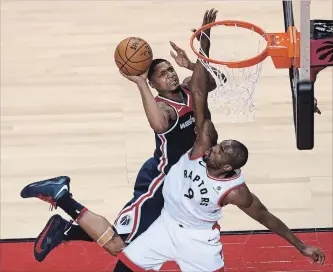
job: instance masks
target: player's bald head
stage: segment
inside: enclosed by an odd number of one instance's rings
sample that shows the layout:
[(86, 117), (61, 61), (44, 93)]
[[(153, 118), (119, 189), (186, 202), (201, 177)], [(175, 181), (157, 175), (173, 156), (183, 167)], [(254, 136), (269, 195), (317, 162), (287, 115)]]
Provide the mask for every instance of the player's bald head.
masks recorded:
[(222, 148), (223, 152), (228, 154), (229, 162), (229, 163), (233, 169), (238, 169), (244, 166), (246, 163), (248, 159), (248, 150), (246, 146), (240, 142), (236, 140), (225, 140), (220, 143), (220, 144)]

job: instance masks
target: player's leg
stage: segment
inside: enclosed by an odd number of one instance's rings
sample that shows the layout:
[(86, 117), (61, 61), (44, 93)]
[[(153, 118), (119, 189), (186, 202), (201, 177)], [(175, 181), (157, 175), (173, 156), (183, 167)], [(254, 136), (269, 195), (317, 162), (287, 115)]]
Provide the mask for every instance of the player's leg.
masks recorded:
[[(83, 241), (94, 242), (92, 238), (78, 225), (72, 225), (66, 232), (64, 236), (64, 241), (68, 242), (71, 241), (76, 241), (78, 240)], [(132, 230), (130, 224), (128, 224), (130, 220), (125, 220), (124, 222), (123, 220), (121, 226), (123, 226), (123, 228), (119, 227), (120, 234), (118, 233), (123, 240), (124, 241), (126, 241), (127, 237)], [(134, 197), (126, 204), (122, 210), (122, 211), (127, 210), (129, 206), (130, 208), (134, 202), (135, 203), (138, 198), (142, 195), (141, 190), (142, 192), (144, 186), (140, 186), (140, 191), (136, 190), (134, 190)], [(133, 208), (125, 214), (124, 213), (121, 219), (123, 219), (126, 215), (130, 214), (130, 218), (134, 217), (135, 211), (135, 209)], [(145, 168), (143, 166), (139, 172), (136, 183), (137, 185), (138, 181), (142, 181), (141, 177), (143, 172), (144, 172)], [(147, 192), (149, 185), (147, 185)], [(120, 212), (121, 216), (122, 212)]]
[[(134, 188), (134, 194), (132, 200), (127, 203), (119, 214), (118, 218), (115, 221), (115, 227), (120, 237), (125, 241), (126, 241), (129, 235), (136, 233), (135, 237), (147, 229), (158, 217), (163, 206), (163, 199), (162, 194), (158, 194), (162, 197), (157, 197), (155, 192), (163, 181), (164, 175), (157, 170), (158, 163), (152, 158), (146, 161), (138, 172)], [(66, 233), (64, 237), (65, 241), (79, 240), (88, 241), (92, 241), (90, 237), (84, 232), (80, 226), (73, 225)], [(148, 204), (144, 204), (147, 200), (153, 198), (149, 203), (153, 202), (151, 211)], [(141, 209), (142, 205), (147, 208)], [(131, 241), (135, 238), (131, 237)], [(159, 200), (162, 199), (162, 202)]]
[(102, 247), (110, 253), (115, 256), (125, 247), (125, 243), (119, 236), (111, 223), (105, 218), (90, 211), (87, 210), (83, 214), (81, 211), (80, 217), (76, 221), (83, 230), (95, 241)]
[(164, 218), (160, 215), (155, 221), (146, 231), (139, 236), (133, 241), (117, 256), (120, 261), (128, 268), (133, 271), (143, 271), (152, 270), (159, 271), (162, 266), (166, 261), (175, 260), (175, 252), (174, 241), (171, 240), (167, 223)]
[[(35, 242), (35, 245), (42, 245), (42, 250), (38, 248), (34, 247), (34, 253), (36, 260), (42, 262), (51, 251), (64, 242), (81, 240), (79, 241), (95, 242), (79, 225), (74, 225), (57, 215), (57, 220), (50, 220), (39, 235)], [(120, 238), (125, 242), (130, 233), (132, 233), (134, 220), (137, 208), (132, 205), (136, 203), (140, 196), (148, 192), (149, 186), (154, 181), (154, 177), (158, 177), (161, 173), (157, 171), (157, 164), (149, 158), (143, 165), (138, 174), (134, 189), (134, 196), (132, 200), (127, 203), (120, 214), (121, 218), (117, 221), (119, 222), (117, 228)], [(143, 217), (147, 217), (147, 220), (140, 220), (140, 224), (138, 233), (141, 233), (141, 227), (146, 226), (145, 230), (160, 214), (156, 212), (152, 212), (150, 216), (145, 214)], [(142, 213), (138, 212), (138, 214), (141, 218)], [(154, 205), (156, 208), (156, 203)], [(127, 209), (133, 207), (129, 210)]]
[[(116, 227), (118, 233), (121, 237), (125, 241), (127, 237), (132, 231), (130, 223), (134, 221), (135, 209), (132, 208), (137, 201), (138, 201), (139, 197), (148, 192), (149, 186), (153, 180), (151, 172), (152, 164), (152, 159), (148, 159), (143, 165), (139, 171), (136, 180), (134, 188), (133, 198), (126, 204), (120, 213), (115, 223)], [(85, 241), (92, 241), (92, 239), (84, 232), (80, 226), (73, 225), (67, 232), (67, 235), (64, 237), (66, 241), (80, 240)], [(122, 220), (126, 215), (129, 220)], [(154, 172), (153, 175), (157, 175)], [(122, 221), (122, 224), (119, 223)], [(157, 169), (157, 165), (155, 168)]]
[[(133, 198), (127, 203), (119, 214), (118, 219), (122, 214), (122, 218), (120, 218), (120, 222), (127, 214), (130, 218), (118, 226), (117, 231), (121, 238), (125, 241), (132, 230), (130, 224), (124, 224), (128, 222), (133, 222), (132, 217), (134, 218), (135, 214), (135, 209), (128, 209), (134, 206), (140, 196), (144, 195), (148, 190), (149, 186), (153, 180), (151, 172), (152, 164), (152, 159), (148, 159), (143, 165), (139, 171), (136, 180), (134, 188)], [(76, 240), (87, 241), (93, 241), (90, 236), (85, 233), (80, 226), (76, 225), (72, 225), (72, 226), (66, 233), (63, 239), (67, 242)], [(123, 212), (127, 210), (127, 213)]]
[(140, 170), (137, 177), (134, 189), (134, 196), (133, 201), (128, 204), (120, 213), (115, 221), (115, 227), (119, 235), (128, 243), (132, 241), (147, 229), (159, 216), (163, 207), (164, 202), (162, 192), (162, 187), (165, 175), (158, 171), (158, 163), (152, 158), (145, 162), (145, 163)]
[(70, 179), (67, 177), (59, 177), (38, 182), (27, 185), (21, 192), (21, 196), (24, 198), (36, 197), (52, 204), (53, 206), (62, 208), (68, 215), (70, 215), (91, 238), (113, 255), (117, 255), (121, 251), (125, 244), (121, 239), (107, 219), (90, 211), (85, 207), (73, 199), (69, 191), (69, 185)]
[(220, 233), (219, 229), (212, 230), (202, 229), (191, 229), (181, 228), (176, 233), (173, 238), (180, 242), (177, 245), (177, 259), (176, 261), (180, 267), (180, 271), (220, 271), (220, 272), (224, 271), (224, 261), (222, 251), (222, 245), (220, 241)]

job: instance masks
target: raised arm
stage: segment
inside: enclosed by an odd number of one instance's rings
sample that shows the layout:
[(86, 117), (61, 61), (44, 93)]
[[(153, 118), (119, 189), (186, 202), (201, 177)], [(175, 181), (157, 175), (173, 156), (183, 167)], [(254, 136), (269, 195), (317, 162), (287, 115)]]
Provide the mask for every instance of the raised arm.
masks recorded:
[[(190, 83), (190, 87), (193, 99), (194, 112), (196, 125), (197, 134), (197, 138), (192, 151), (192, 156), (195, 157), (203, 154), (209, 148), (216, 144), (217, 140), (217, 133), (215, 128), (213, 124), (210, 119), (207, 100), (208, 94), (208, 75), (209, 73), (201, 63), (199, 59), (198, 59), (194, 68), (193, 74)], [(215, 21), (217, 12), (213, 9), (209, 10), (211, 11), (206, 11), (204, 16), (203, 25), (210, 23)], [(204, 53), (207, 55), (209, 54), (210, 44), (210, 40), (203, 36), (201, 40), (201, 47)], [(209, 37), (210, 34), (209, 29), (206, 33)]]
[[(191, 62), (187, 55), (185, 51), (174, 43), (174, 42), (170, 41), (170, 44), (176, 53), (174, 53), (171, 49), (170, 54), (174, 59), (177, 64), (181, 67), (185, 68), (191, 71), (195, 71), (194, 70), (196, 63)], [(217, 86), (216, 87), (216, 82), (212, 75), (208, 72), (208, 81), (207, 86), (208, 92), (213, 91)], [(191, 75), (183, 80), (182, 87), (183, 87), (191, 91), (190, 88)], [(196, 31), (194, 28), (192, 31)], [(212, 69), (214, 69), (213, 66)]]
[(154, 131), (158, 133), (162, 133), (168, 130), (173, 123), (177, 118), (176, 113), (173, 108), (162, 102), (156, 102), (156, 101), (152, 94), (146, 79), (148, 71), (143, 74), (139, 76), (128, 76), (122, 73), (121, 74), (128, 79), (136, 84), (140, 92), (144, 109), (149, 123), (151, 127)]
[(232, 204), (237, 206), (248, 215), (273, 232), (277, 234), (283, 238), (291, 244), (304, 256), (312, 258), (314, 262), (318, 262), (321, 264), (323, 264), (325, 260), (325, 255), (317, 248), (304, 244), (300, 239), (296, 237), (288, 227), (278, 218), (268, 211), (268, 210), (261, 202), (258, 197), (251, 193), (248, 187), (245, 185), (232, 191), (227, 195), (226, 195), (222, 201), (222, 206), (229, 204)]

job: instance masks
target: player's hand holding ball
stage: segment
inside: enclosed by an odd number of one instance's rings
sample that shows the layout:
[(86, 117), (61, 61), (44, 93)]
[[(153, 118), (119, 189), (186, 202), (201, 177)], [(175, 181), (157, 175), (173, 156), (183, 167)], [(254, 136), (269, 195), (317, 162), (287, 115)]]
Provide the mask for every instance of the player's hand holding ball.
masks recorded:
[(121, 74), (128, 79), (133, 82), (137, 83), (142, 82), (147, 80), (148, 70), (152, 62), (153, 54), (150, 45), (144, 40), (140, 38), (136, 37), (130, 37), (121, 41), (118, 45), (115, 51), (114, 56), (115, 62)]

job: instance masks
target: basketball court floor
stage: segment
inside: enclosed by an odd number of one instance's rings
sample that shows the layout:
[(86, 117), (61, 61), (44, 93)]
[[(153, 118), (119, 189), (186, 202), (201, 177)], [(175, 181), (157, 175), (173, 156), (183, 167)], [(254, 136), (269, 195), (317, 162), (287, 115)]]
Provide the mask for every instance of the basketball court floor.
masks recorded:
[[(77, 243), (62, 245), (42, 265), (34, 260), (32, 238), (36, 237), (52, 214), (47, 204), (35, 199), (21, 200), (19, 193), (27, 183), (59, 175), (71, 176), (71, 189), (76, 199), (93, 211), (103, 215), (112, 221), (123, 206), (132, 196), (133, 182), (142, 163), (154, 153), (154, 137), (146, 119), (137, 87), (119, 74), (113, 59), (114, 50), (120, 40), (130, 36), (142, 37), (151, 45), (154, 57), (171, 59), (169, 40), (173, 41), (185, 50), (191, 59), (196, 60), (189, 44), (191, 29), (200, 27), (205, 10), (213, 7), (219, 10), (218, 20), (234, 19), (252, 22), (269, 32), (284, 32), (282, 1), (70, 1), (31, 1), (1, 0), (1, 184), (0, 271), (111, 271), (115, 260), (95, 244)], [(269, 209), (291, 228), (300, 229), (305, 240), (323, 247), (327, 255), (327, 263), (323, 268), (312, 264), (274, 235), (248, 233), (244, 235), (225, 236), (225, 255), (231, 271), (332, 271), (332, 219), (332, 68), (327, 68), (319, 74), (315, 86), (315, 92), (322, 115), (315, 115), (315, 146), (313, 150), (299, 151), (296, 147), (288, 69), (275, 69), (271, 60), (266, 59), (255, 92), (256, 120), (251, 123), (223, 123), (223, 112), (217, 107), (212, 106), (212, 116), (221, 139), (234, 138), (244, 142), (250, 150), (249, 161), (244, 170), (248, 185)], [(233, 207), (226, 207), (221, 225), (223, 231), (244, 231), (263, 230), (263, 227)], [(332, 0), (320, 0), (311, 2), (311, 18), (332, 20)], [(181, 79), (191, 73), (179, 67), (173, 62)], [(294, 1), (295, 18), (299, 18), (299, 1)], [(76, 258), (82, 258), (82, 263), (78, 265)], [(55, 211), (68, 219), (61, 210)], [(244, 49), (249, 44), (244, 40)]]

